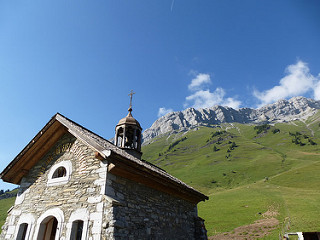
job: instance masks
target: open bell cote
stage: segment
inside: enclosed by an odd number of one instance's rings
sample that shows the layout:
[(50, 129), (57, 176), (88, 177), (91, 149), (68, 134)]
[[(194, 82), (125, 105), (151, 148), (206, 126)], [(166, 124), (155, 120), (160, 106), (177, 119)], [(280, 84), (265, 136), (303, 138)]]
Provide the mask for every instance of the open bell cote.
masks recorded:
[(115, 135), (114, 144), (129, 153), (140, 159), (142, 155), (141, 150), (141, 145), (142, 141), (141, 136), (142, 129), (139, 123), (132, 115), (132, 105), (131, 107), (132, 95), (133, 93), (131, 92), (130, 106), (128, 110), (128, 112), (127, 116), (121, 119), (116, 126), (115, 131)]

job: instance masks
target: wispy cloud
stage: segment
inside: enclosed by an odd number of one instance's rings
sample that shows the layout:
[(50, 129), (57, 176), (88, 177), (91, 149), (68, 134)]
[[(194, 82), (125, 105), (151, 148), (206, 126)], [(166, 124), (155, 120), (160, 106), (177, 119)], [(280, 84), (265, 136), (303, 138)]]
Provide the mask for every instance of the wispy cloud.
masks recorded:
[(228, 106), (234, 108), (239, 108), (241, 102), (233, 98), (225, 98), (226, 93), (224, 89), (219, 87), (212, 92), (206, 87), (211, 84), (212, 84), (210, 74), (199, 73), (193, 78), (191, 82), (188, 86), (188, 89), (193, 93), (186, 97), (186, 102), (183, 107), (188, 107), (190, 106), (196, 108), (204, 108), (211, 107), (215, 105), (219, 105)]
[(173, 112), (173, 109), (169, 108), (171, 109), (166, 109), (165, 107), (161, 107), (160, 109), (159, 107), (158, 113), (158, 117), (160, 117), (166, 115), (168, 113)]
[(267, 104), (272, 103), (278, 100), (287, 98), (306, 94), (308, 92), (313, 92), (313, 95), (316, 100), (320, 100), (320, 74), (316, 77), (311, 74), (307, 63), (303, 62), (299, 60), (296, 64), (290, 65), (286, 68), (286, 76), (279, 81), (279, 85), (275, 86), (272, 88), (261, 92), (257, 90), (253, 90), (253, 95), (261, 102), (260, 106)]
[[(206, 108), (211, 107), (215, 105), (219, 105), (228, 106), (237, 109), (242, 103), (234, 98), (229, 97), (227, 98), (225, 97), (226, 93), (224, 89), (220, 87), (216, 88), (212, 93), (208, 87), (208, 86), (212, 84), (211, 78), (210, 74), (202, 73), (197, 73), (193, 71), (190, 73), (194, 76), (187, 88), (191, 91), (191, 94), (185, 98), (184, 108), (190, 107), (197, 108)], [(158, 118), (174, 111), (170, 108), (161, 107), (158, 111)]]
[(193, 79), (192, 80), (190, 84), (188, 85), (188, 89), (192, 91), (196, 91), (204, 88), (206, 85), (211, 84), (211, 79), (209, 74), (206, 74), (200, 73)]
[(172, 0), (171, 7), (171, 13), (173, 11), (174, 1), (175, 0)]

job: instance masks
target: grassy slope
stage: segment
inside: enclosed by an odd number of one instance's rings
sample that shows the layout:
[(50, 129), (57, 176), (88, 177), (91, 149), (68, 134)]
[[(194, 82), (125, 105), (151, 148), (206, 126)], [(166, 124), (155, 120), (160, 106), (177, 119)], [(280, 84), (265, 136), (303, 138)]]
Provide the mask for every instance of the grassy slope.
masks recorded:
[(11, 197), (13, 198), (9, 198), (0, 200), (0, 231), (1, 233), (1, 228), (4, 223), (7, 216), (7, 212), (10, 208), (10, 207), (14, 205), (15, 197)]
[[(261, 218), (261, 213), (265, 212), (271, 207), (280, 212), (277, 217), (281, 224), (278, 229), (264, 239), (277, 239), (279, 232), (284, 231), (284, 225), (290, 222), (290, 231), (319, 231), (320, 193), (320, 174), (320, 147), (319, 114), (304, 123), (298, 121), (292, 124), (278, 124), (270, 129), (265, 133), (257, 134), (253, 126), (237, 124), (225, 124), (212, 128), (205, 127), (186, 133), (160, 137), (153, 143), (143, 147), (143, 158), (159, 166), (209, 196), (210, 200), (199, 204), (199, 215), (205, 218), (209, 236), (221, 232), (231, 231), (236, 227), (249, 224)], [(288, 134), (298, 132), (312, 138), (319, 145), (309, 145), (307, 139), (301, 139), (307, 145), (301, 146), (292, 143), (293, 137)], [(0, 227), (4, 222), (7, 215), (6, 211), (14, 204), (14, 198), (0, 200)], [(218, 131), (227, 131), (220, 135), (212, 138), (212, 134)], [(228, 152), (232, 145), (232, 141), (236, 143), (237, 147)], [(276, 128), (280, 129), (280, 133), (273, 134), (272, 130)], [(213, 150), (216, 145), (217, 151)], [(168, 149), (171, 143), (172, 148)]]
[[(290, 231), (314, 231), (319, 229), (318, 213), (320, 209), (320, 160), (320, 139), (318, 114), (304, 123), (299, 121), (289, 124), (277, 124), (265, 132), (258, 134), (253, 126), (237, 124), (224, 124), (220, 127), (212, 128), (203, 127), (197, 130), (182, 134), (160, 137), (153, 143), (143, 147), (143, 158), (154, 163), (199, 190), (209, 195), (210, 200), (199, 204), (199, 215), (205, 218), (209, 236), (221, 232), (230, 231), (236, 227), (252, 223), (261, 218), (260, 214), (267, 211), (271, 206), (279, 212), (278, 219), (281, 223), (278, 229), (265, 239), (275, 239), (281, 231), (285, 230), (284, 226), (290, 223)], [(292, 143), (293, 136), (288, 133), (301, 132), (301, 141), (306, 145), (302, 146)], [(311, 145), (303, 135), (309, 136), (318, 145)], [(213, 132), (226, 130), (226, 132), (218, 136), (211, 137)], [(228, 152), (231, 146), (232, 141), (238, 146)], [(280, 129), (278, 133), (271, 133), (275, 128)], [(173, 143), (173, 147), (169, 151), (169, 146)], [(215, 145), (217, 151), (213, 150)]]

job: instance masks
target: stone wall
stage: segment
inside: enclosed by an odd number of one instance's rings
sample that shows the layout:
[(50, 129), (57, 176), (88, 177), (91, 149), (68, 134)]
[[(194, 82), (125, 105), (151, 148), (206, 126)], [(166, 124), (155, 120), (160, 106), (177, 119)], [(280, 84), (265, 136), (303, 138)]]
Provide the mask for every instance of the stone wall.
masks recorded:
[(143, 185), (135, 183), (129, 180), (108, 173), (107, 178), (107, 195), (119, 201), (112, 206), (114, 219), (105, 231), (110, 230), (114, 232), (114, 239), (120, 240), (151, 239), (155, 240), (159, 239), (164, 240), (195, 239), (195, 219), (197, 215), (195, 205), (186, 201), (174, 197), (165, 193), (159, 192)]
[[(40, 220), (44, 220), (48, 216), (53, 215), (61, 222), (59, 226), (60, 235), (60, 239), (69, 239), (72, 224), (72, 220), (83, 219), (87, 228), (87, 236), (92, 236), (87, 239), (101, 239), (101, 224), (104, 212), (108, 214), (108, 211), (104, 211), (104, 202), (102, 197), (105, 192), (106, 172), (106, 163), (104, 163), (94, 157), (94, 151), (85, 144), (78, 140), (70, 134), (65, 134), (56, 144), (30, 171), (22, 180), (20, 190), (14, 207), (9, 213), (3, 228), (0, 239), (14, 239), (18, 231), (18, 226), (24, 219), (31, 226), (27, 233), (31, 239), (35, 239), (39, 230)], [(48, 185), (48, 178), (50, 178), (50, 169), (59, 164), (63, 164), (67, 165), (72, 164), (70, 178), (65, 183), (54, 182)]]
[[(70, 134), (65, 134), (49, 151), (26, 175), (21, 182), (20, 190), (16, 199), (15, 206), (10, 210), (1, 234), (0, 239), (15, 239), (18, 234), (19, 225), (28, 223), (27, 239), (36, 239), (41, 229), (40, 224), (46, 221), (53, 216), (58, 220), (57, 230), (59, 235), (55, 240), (69, 240), (73, 221), (80, 220), (84, 222), (83, 231), (84, 239), (95, 240), (105, 239), (126, 240), (147, 239), (160, 240), (198, 239), (195, 235), (195, 222), (197, 218), (196, 205), (158, 191), (107, 172), (107, 160), (101, 161), (95, 158), (94, 150)], [(58, 179), (52, 178), (52, 174), (60, 165), (67, 169), (66, 177)]]

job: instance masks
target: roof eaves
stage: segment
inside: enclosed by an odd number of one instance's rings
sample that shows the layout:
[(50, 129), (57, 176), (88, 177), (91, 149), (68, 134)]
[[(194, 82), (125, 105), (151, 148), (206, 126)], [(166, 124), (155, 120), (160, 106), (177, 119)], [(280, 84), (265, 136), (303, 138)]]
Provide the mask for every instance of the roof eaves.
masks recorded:
[(56, 120), (59, 113), (56, 113), (49, 121), (35, 136), (23, 149), (9, 164), (0, 174), (0, 179), (2, 179), (5, 174), (13, 167), (28, 150), (33, 146), (36, 142), (47, 130), (55, 121)]

